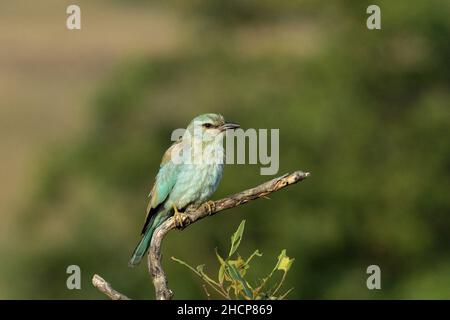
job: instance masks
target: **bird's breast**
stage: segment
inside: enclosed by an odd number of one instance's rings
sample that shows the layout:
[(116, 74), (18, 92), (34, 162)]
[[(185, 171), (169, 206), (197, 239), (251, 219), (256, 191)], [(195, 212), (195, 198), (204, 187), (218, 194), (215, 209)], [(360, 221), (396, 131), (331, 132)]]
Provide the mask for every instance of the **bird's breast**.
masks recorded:
[(192, 203), (200, 204), (208, 199), (216, 190), (222, 177), (223, 169), (223, 164), (184, 164), (178, 178), (170, 197), (172, 201), (176, 204), (178, 208), (183, 208)]

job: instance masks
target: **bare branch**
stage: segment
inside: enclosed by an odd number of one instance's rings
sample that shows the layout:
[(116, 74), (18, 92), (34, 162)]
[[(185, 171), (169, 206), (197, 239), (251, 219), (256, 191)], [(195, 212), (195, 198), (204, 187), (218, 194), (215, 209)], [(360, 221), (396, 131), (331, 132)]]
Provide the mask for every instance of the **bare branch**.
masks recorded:
[(93, 277), (92, 282), (93, 286), (113, 300), (130, 300), (128, 297), (119, 292), (112, 288), (110, 284), (103, 279), (103, 278), (96, 274)]
[[(211, 201), (196, 208), (192, 207), (187, 208), (184, 214), (182, 214), (182, 220), (185, 227), (201, 219), (227, 209), (239, 206), (253, 200), (264, 197), (285, 187), (294, 184), (307, 178), (310, 174), (301, 171), (297, 171), (293, 173), (284, 175), (264, 183), (256, 187), (246, 190), (216, 201)], [(161, 264), (162, 255), (161, 252), (161, 244), (163, 239), (170, 230), (176, 228), (175, 219), (171, 217), (163, 223), (156, 229), (152, 238), (148, 256), (148, 269), (154, 283), (156, 299), (161, 300), (167, 300), (173, 298), (173, 292), (169, 289), (166, 276)]]

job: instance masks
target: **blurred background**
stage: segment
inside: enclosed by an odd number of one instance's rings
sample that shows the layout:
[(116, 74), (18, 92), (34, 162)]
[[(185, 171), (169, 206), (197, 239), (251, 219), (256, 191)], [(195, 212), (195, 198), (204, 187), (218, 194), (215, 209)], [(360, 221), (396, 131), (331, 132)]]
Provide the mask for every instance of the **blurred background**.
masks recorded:
[[(245, 256), (258, 248), (264, 255), (253, 262), (250, 278), (256, 281), (270, 272), (281, 249), (296, 259), (285, 282), (287, 288), (294, 287), (289, 299), (369, 299), (450, 298), (450, 99), (450, 1), (368, 1), (258, 0), (176, 1), (32, 1), (18, 0), (0, 2), (0, 148), (2, 163), (0, 171), (0, 299), (105, 299), (90, 283), (93, 273), (99, 273), (120, 291), (133, 298), (148, 299), (155, 295), (144, 263), (132, 270), (127, 265), (144, 220), (147, 197), (164, 150), (170, 145), (170, 134), (174, 128), (185, 127), (194, 116), (207, 112), (219, 113), (247, 128), (280, 128), (280, 174), (300, 169), (313, 173), (308, 180), (272, 195), (270, 200), (259, 200), (194, 224), (182, 232), (171, 232), (164, 242), (164, 266), (176, 299), (206, 299), (200, 280), (184, 267), (170, 260), (171, 255), (195, 265), (205, 263), (211, 272), (218, 270), (214, 250), (227, 251), (230, 237), (242, 219), (247, 219), (245, 234), (239, 252)], [(272, 178), (259, 175), (260, 165), (228, 165), (214, 200)], [(372, 3), (381, 6), (382, 30), (372, 32), (366, 28), (366, 7)], [(82, 30), (66, 30), (66, 6), (77, 3), (81, 8)], [(82, 290), (66, 289), (66, 266), (74, 264), (81, 266)], [(381, 267), (382, 290), (368, 290), (366, 268), (373, 263)]]

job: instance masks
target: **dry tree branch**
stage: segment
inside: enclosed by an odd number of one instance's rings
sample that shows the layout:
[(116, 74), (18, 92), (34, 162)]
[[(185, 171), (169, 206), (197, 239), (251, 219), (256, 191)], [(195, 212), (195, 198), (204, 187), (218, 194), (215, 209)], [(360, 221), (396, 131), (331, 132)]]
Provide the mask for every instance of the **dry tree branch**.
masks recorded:
[(110, 284), (103, 279), (103, 278), (96, 274), (93, 277), (92, 282), (93, 286), (113, 300), (130, 300), (128, 297), (119, 292), (112, 288)]
[[(216, 201), (210, 201), (198, 207), (188, 207), (181, 217), (184, 228), (201, 219), (227, 209), (233, 208), (259, 198), (267, 198), (268, 194), (275, 192), (285, 187), (296, 183), (303, 180), (309, 176), (308, 172), (297, 171), (290, 174), (286, 174), (255, 187), (235, 194)], [(150, 248), (148, 254), (148, 269), (153, 281), (155, 289), (155, 295), (157, 300), (170, 300), (173, 296), (173, 292), (169, 289), (166, 276), (161, 264), (161, 244), (163, 239), (170, 230), (176, 228), (175, 219), (171, 217), (163, 223), (156, 229), (152, 238)], [(93, 279), (93, 285), (112, 299), (119, 300), (128, 298), (111, 288), (111, 286), (100, 277), (95, 275)], [(106, 285), (96, 285), (95, 281), (96, 277), (102, 280)]]

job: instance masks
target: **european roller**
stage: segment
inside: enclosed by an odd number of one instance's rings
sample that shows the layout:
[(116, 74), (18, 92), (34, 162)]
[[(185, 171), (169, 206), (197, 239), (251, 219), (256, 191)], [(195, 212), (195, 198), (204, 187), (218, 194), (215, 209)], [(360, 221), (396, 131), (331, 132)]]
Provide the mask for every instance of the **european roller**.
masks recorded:
[(173, 215), (177, 224), (181, 224), (179, 213), (191, 204), (199, 205), (206, 201), (216, 190), (222, 177), (224, 158), (223, 139), (227, 130), (232, 130), (240, 126), (232, 123), (226, 123), (222, 115), (210, 113), (198, 116), (191, 121), (181, 138), (177, 141), (165, 152), (154, 184), (149, 194), (149, 202), (147, 208), (147, 214), (141, 234), (142, 237), (135, 250), (129, 263), (130, 267), (138, 265), (149, 248), (152, 236), (156, 228)]

